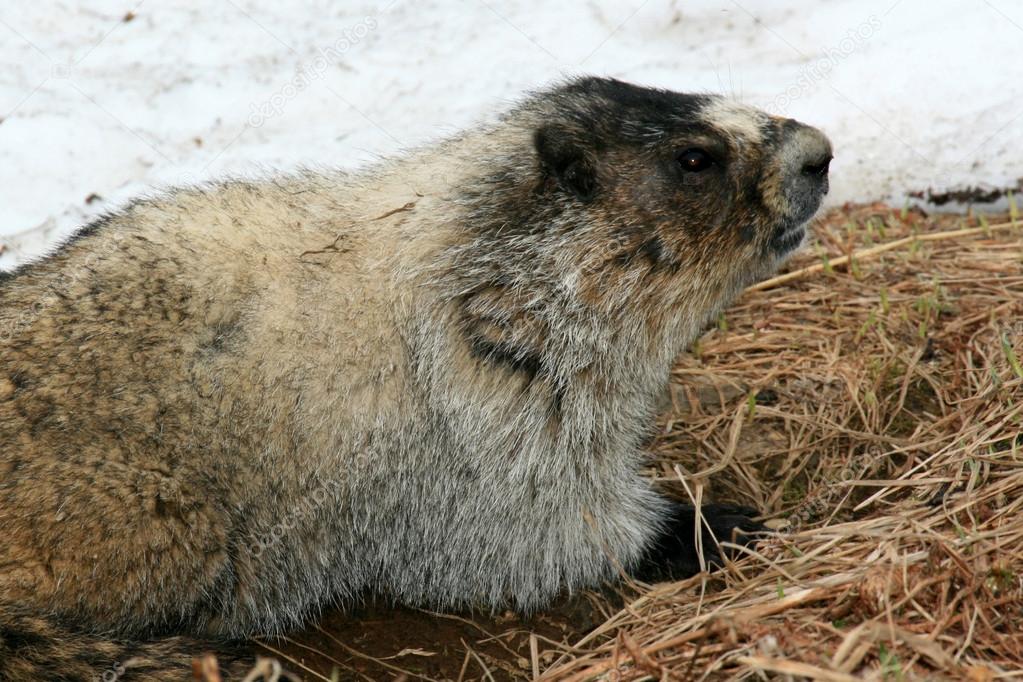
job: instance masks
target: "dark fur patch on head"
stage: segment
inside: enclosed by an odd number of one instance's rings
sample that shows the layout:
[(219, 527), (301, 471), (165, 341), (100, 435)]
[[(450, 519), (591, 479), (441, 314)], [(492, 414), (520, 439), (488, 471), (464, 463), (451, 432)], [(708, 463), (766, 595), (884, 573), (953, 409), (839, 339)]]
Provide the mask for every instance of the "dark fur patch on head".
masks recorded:
[(544, 175), (553, 177), (564, 189), (573, 193), (582, 201), (587, 202), (593, 198), (596, 191), (597, 180), (595, 170), (587, 157), (588, 151), (585, 144), (572, 139), (571, 133), (565, 130), (559, 130), (554, 126), (546, 126), (536, 131), (534, 138), (534, 143)]
[[(683, 122), (693, 122), (710, 98), (704, 95), (680, 93), (661, 89), (644, 87), (609, 78), (589, 77), (575, 81), (561, 90), (568, 97), (588, 96), (594, 109), (587, 113), (598, 113), (598, 119), (615, 126), (625, 123), (660, 126)], [(628, 133), (631, 126), (622, 126), (620, 133)]]

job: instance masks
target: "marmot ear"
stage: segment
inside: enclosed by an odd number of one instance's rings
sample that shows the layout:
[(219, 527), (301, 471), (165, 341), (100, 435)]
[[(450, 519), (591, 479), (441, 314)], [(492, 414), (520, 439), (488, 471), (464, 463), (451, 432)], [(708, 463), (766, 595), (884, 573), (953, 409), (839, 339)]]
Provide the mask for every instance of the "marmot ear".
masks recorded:
[(534, 143), (543, 175), (554, 177), (562, 188), (585, 202), (592, 200), (597, 192), (597, 173), (583, 145), (573, 139), (569, 131), (557, 129), (553, 126), (544, 126), (534, 133)]

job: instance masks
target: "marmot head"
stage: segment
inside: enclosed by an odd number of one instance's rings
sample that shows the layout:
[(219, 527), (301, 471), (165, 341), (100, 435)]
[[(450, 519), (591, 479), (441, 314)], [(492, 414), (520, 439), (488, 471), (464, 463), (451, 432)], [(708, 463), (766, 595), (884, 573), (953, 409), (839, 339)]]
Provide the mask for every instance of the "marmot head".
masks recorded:
[(832, 154), (829, 140), (817, 129), (712, 95), (675, 93), (602, 78), (585, 78), (534, 94), (502, 120), (518, 132), (516, 157), (473, 191), (486, 207), (474, 217), (517, 245), (540, 240), (547, 251), (561, 243), (572, 255), (559, 258), (561, 265), (579, 269), (575, 285), (596, 295), (617, 290), (636, 293), (631, 281), (670, 297), (672, 290), (691, 302), (694, 283), (700, 283), (708, 305), (714, 289), (726, 296), (770, 273), (804, 240), (806, 222), (815, 213), (828, 189), (828, 169)]
[(446, 150), (471, 169), (468, 182), (460, 181), (452, 194), (465, 211), (458, 239), (437, 264), (450, 296), (459, 302), (466, 335), (485, 358), (502, 358), (513, 366), (542, 366), (539, 359), (558, 354), (539, 350), (590, 337), (594, 348), (626, 348), (666, 363), (746, 286), (772, 273), (804, 240), (805, 228), (827, 191), (831, 145), (825, 136), (814, 128), (712, 95), (681, 94), (599, 78), (586, 78), (536, 93), (474, 136), (456, 139)]

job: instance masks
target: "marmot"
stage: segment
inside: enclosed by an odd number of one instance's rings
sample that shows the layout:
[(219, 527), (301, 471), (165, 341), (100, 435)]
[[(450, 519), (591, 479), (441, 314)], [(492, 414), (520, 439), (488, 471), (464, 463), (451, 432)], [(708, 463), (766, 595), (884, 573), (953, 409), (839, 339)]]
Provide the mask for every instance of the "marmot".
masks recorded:
[[(828, 187), (829, 141), (819, 130), (711, 95), (681, 94), (591, 76), (534, 93), (489, 123), (357, 173), (309, 171), (262, 181), (232, 181), (176, 190), (140, 201), (85, 228), (49, 256), (2, 277), (0, 295), (0, 679), (90, 679), (114, 669), (120, 679), (179, 679), (191, 659), (208, 641), (291, 629), (329, 602), (344, 603), (368, 589), (410, 605), (538, 608), (560, 592), (592, 586), (626, 571), (652, 577), (690, 574), (697, 564), (693, 512), (656, 494), (640, 472), (656, 406), (674, 359), (740, 290), (772, 272), (799, 244)], [(709, 507), (703, 514), (720, 533), (755, 526), (742, 509)]]

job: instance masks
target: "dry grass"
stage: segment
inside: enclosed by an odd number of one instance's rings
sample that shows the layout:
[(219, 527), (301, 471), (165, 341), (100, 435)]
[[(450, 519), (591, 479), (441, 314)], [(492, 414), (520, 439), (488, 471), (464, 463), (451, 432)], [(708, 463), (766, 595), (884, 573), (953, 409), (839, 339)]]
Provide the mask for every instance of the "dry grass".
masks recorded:
[(796, 260), (794, 276), (784, 276), (751, 290), (676, 368), (675, 404), (655, 445), (659, 458), (654, 475), (697, 498), (736, 499), (757, 505), (786, 527), (721, 573), (648, 589), (572, 648), (553, 647), (557, 657), (540, 675), (549, 680), (786, 679), (1023, 679), (1023, 367), (1023, 227), (950, 217), (935, 220), (878, 205), (830, 215), (816, 230), (819, 246)]

